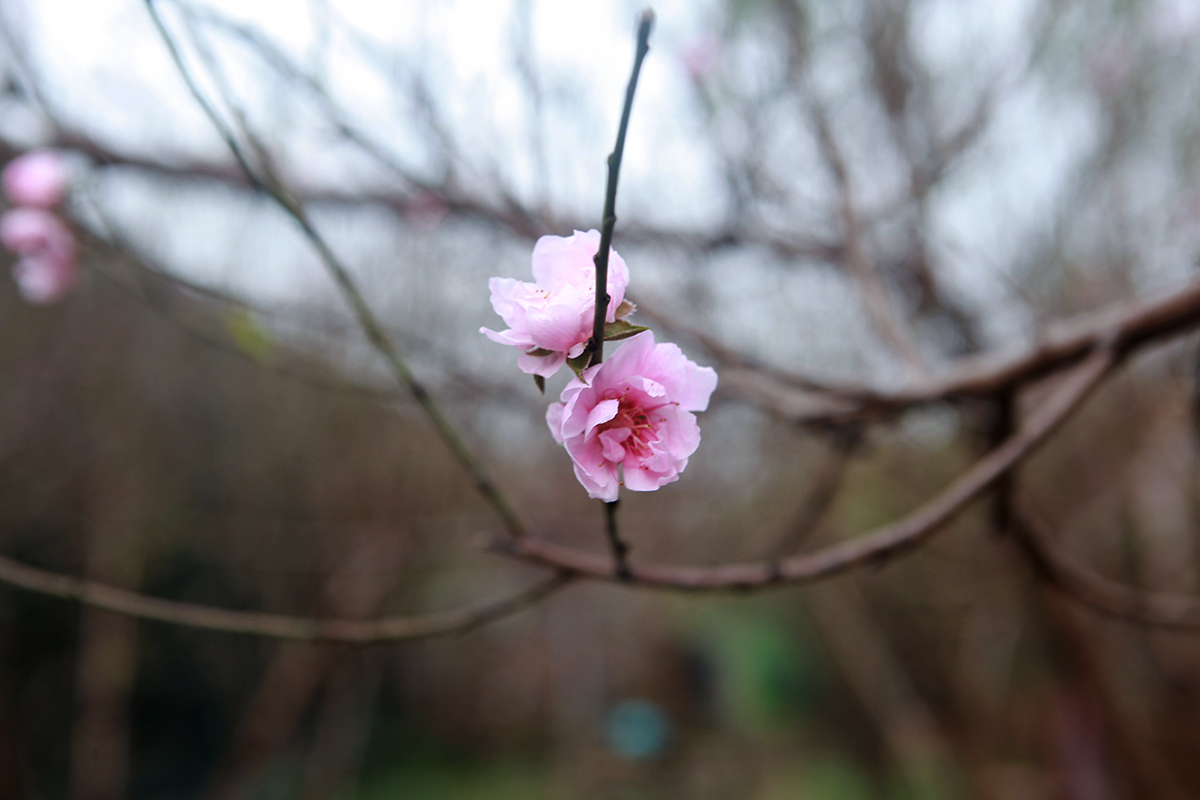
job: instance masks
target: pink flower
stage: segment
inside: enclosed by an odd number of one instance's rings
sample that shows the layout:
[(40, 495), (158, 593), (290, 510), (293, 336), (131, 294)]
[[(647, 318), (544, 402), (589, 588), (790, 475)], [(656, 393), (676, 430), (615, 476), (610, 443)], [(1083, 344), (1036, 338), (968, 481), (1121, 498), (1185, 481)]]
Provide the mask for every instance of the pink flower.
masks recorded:
[(680, 52), (679, 57), (689, 77), (695, 82), (699, 82), (708, 77), (719, 64), (722, 54), (721, 42), (714, 35), (707, 34), (692, 41)]
[(56, 215), (39, 208), (18, 207), (5, 212), (0, 218), (0, 243), (20, 256), (13, 268), (13, 274), (21, 294), (29, 302), (37, 304), (51, 303), (60, 299), (74, 286), (77, 277), (75, 264), (76, 242), (70, 230)]
[(718, 381), (714, 369), (696, 366), (675, 344), (656, 344), (652, 333), (647, 331), (630, 338), (609, 360), (583, 371), (583, 380), (574, 378), (563, 391), (560, 403), (550, 404), (546, 419), (555, 440), (563, 444), (573, 461), (576, 477), (592, 497), (611, 502), (617, 499), (621, 480), (632, 491), (652, 491), (677, 479), (700, 442), (700, 432), (693, 412), (705, 410)]
[[(585, 232), (576, 231), (572, 237), (542, 236), (536, 244), (531, 258), (535, 284), (497, 277), (489, 281), (493, 308), (509, 327), (500, 333), (482, 327), (479, 331), (495, 342), (518, 347), (523, 351), (518, 357), (518, 366), (526, 373), (549, 377), (560, 369), (567, 359), (580, 356), (592, 334), (595, 304), (595, 268), (593, 258), (599, 249), (600, 232), (593, 230)], [(617, 309), (621, 305), (629, 278), (627, 266), (615, 250), (610, 250), (606, 291), (610, 297), (606, 321), (615, 322)]]
[(46, 150), (36, 150), (25, 153), (13, 160), (4, 168), (2, 179), (5, 192), (15, 204), (46, 209), (53, 208), (61, 202), (66, 192), (69, 176), (65, 162), (58, 152)]

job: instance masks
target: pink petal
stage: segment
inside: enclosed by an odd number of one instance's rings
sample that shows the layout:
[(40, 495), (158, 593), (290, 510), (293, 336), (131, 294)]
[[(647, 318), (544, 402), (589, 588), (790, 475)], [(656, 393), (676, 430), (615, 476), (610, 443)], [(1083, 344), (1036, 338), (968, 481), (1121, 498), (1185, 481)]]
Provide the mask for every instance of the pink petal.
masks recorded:
[(74, 257), (75, 245), (74, 236), (62, 221), (53, 213), (37, 208), (19, 207), (11, 209), (0, 216), (0, 242), (7, 248), (21, 255), (40, 254), (49, 254), (58, 259)]
[(31, 256), (20, 259), (13, 267), (13, 275), (21, 295), (28, 302), (34, 304), (46, 304), (56, 302), (66, 295), (75, 285), (77, 274), (73, 262), (56, 260), (42, 257)]
[(4, 169), (2, 179), (5, 192), (15, 204), (46, 209), (52, 208), (61, 202), (66, 192), (69, 176), (65, 161), (56, 151), (38, 150), (28, 152), (11, 161)]
[(619, 401), (616, 399), (609, 399), (596, 404), (588, 413), (583, 433), (585, 437), (590, 436), (595, 428), (600, 425), (613, 419), (619, 411)]
[(539, 309), (528, 309), (525, 319), (526, 329), (535, 345), (549, 350), (566, 351), (579, 343), (581, 322), (579, 311), (567, 305), (553, 305)]
[(619, 488), (616, 471), (618, 467), (604, 458), (601, 446), (594, 438), (591, 443), (585, 443), (581, 437), (566, 438), (564, 443), (574, 463), (576, 477), (588, 492), (590, 497), (611, 501), (617, 499)]
[(493, 341), (501, 344), (527, 348), (534, 346), (529, 340), (527, 336), (519, 334), (511, 329), (499, 332), (493, 331), (490, 329), (481, 327), (478, 331)]
[(619, 463), (625, 459), (627, 453), (621, 444), (633, 434), (629, 428), (616, 428), (600, 432), (599, 438), (604, 458), (610, 462)]
[(526, 374), (538, 375), (547, 378), (552, 376), (566, 363), (566, 355), (558, 351), (546, 356), (533, 355), (526, 352), (518, 353), (517, 361), (518, 367)]
[(561, 432), (565, 405), (562, 403), (551, 403), (548, 408), (546, 414), (546, 421), (555, 440), (558, 444), (563, 444), (563, 437)]
[(633, 491), (655, 491), (663, 485), (678, 480), (678, 472), (666, 475), (657, 474), (639, 467), (626, 464), (623, 471), (625, 487)]

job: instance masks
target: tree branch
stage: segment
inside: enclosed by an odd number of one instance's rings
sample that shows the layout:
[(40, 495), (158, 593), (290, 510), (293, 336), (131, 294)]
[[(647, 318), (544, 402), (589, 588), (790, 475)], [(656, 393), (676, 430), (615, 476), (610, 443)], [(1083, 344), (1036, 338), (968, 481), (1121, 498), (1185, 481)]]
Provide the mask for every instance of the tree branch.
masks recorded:
[(607, 290), (608, 260), (616, 221), (615, 204), (620, 169), (634, 96), (642, 64), (649, 49), (648, 40), (654, 24), (654, 13), (648, 9), (643, 11), (639, 19), (635, 59), (627, 86), (615, 145), (607, 160), (607, 182), (599, 248), (594, 258), (596, 274), (595, 302), (592, 338), (588, 348), (591, 353), (590, 364), (600, 364), (603, 359), (604, 333), (608, 307), (610, 299)]
[(461, 609), (408, 617), (391, 617), (372, 620), (348, 619), (323, 619), (224, 609), (153, 597), (101, 583), (36, 568), (0, 554), (0, 582), (36, 593), (77, 601), (84, 605), (138, 618), (215, 631), (284, 639), (365, 644), (402, 641), (463, 633), (533, 605), (570, 583), (574, 577), (569, 571), (560, 571), (511, 596)]
[(1039, 578), (1076, 601), (1099, 613), (1139, 625), (1182, 630), (1200, 630), (1200, 597), (1137, 590), (1106, 578), (1061, 556), (1047, 542), (1050, 537), (1044, 525), (1027, 512), (1014, 512), (1010, 520), (1009, 531)]
[[(966, 471), (940, 493), (903, 519), (861, 536), (806, 555), (785, 560), (711, 567), (698, 567), (639, 564), (628, 581), (632, 585), (683, 590), (739, 590), (760, 589), (774, 585), (810, 582), (868, 564), (877, 564), (923, 543), (960, 513), (969, 502), (981, 494), (1042, 443), (1070, 415), (1116, 364), (1116, 354), (1111, 347), (1098, 347), (1062, 383), (1020, 430)], [(528, 536), (520, 540), (499, 540), (492, 543), (493, 550), (530, 563), (572, 571), (584, 577), (614, 581), (619, 577), (611, 560)]]
[(265, 178), (255, 174), (232, 133), (200, 91), (158, 13), (154, 0), (144, 0), (147, 8), (182, 78), (228, 146), (249, 180), (294, 220), (315, 250), (349, 306), (368, 341), (385, 360), (399, 384), (407, 389), (423, 410), (439, 436), (470, 475), (477, 490), (499, 515), (509, 536), (523, 537), (526, 530), (505, 496), (484, 470), (482, 465), (424, 385), (420, 382), (387, 334), (346, 267), (312, 224), (304, 208), (273, 173)]

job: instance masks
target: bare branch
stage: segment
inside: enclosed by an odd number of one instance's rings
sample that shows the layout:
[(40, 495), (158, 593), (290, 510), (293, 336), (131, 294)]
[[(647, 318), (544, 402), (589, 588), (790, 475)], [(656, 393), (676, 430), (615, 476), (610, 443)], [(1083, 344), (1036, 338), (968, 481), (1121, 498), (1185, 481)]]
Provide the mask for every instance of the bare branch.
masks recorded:
[(1013, 514), (1008, 529), (1040, 579), (1075, 600), (1100, 613), (1139, 625), (1184, 630), (1200, 630), (1200, 597), (1138, 590), (1110, 580), (1066, 559), (1047, 543), (1050, 538), (1045, 525), (1026, 511)]
[(138, 618), (215, 631), (282, 639), (368, 644), (428, 638), (463, 633), (519, 611), (536, 603), (570, 583), (574, 577), (567, 571), (560, 571), (513, 595), (466, 608), (417, 616), (380, 618), (375, 620), (314, 618), (224, 609), (153, 597), (93, 581), (39, 569), (0, 555), (0, 582), (36, 593), (77, 601), (84, 605)]
[(914, 375), (924, 377), (926, 370), (920, 352), (891, 299), (878, 269), (865, 248), (863, 228), (855, 205), (847, 167), (842, 152), (823, 107), (813, 98), (809, 103), (811, 116), (825, 164), (834, 177), (838, 190), (838, 213), (842, 223), (846, 263), (849, 272), (859, 286), (865, 307), (874, 327), (888, 346), (901, 355)]
[(752, 369), (727, 369), (722, 376), (723, 384), (746, 394), (785, 418), (806, 423), (844, 423), (889, 417), (918, 405), (969, 398), (986, 398), (1045, 376), (1086, 357), (1094, 348), (1110, 343), (1119, 359), (1143, 346), (1163, 338), (1185, 333), (1200, 326), (1200, 283), (1195, 283), (1147, 301), (1130, 301), (1048, 326), (1034, 346), (1006, 353), (996, 351), (961, 361), (939, 378), (911, 382), (908, 386), (892, 392), (845, 389), (838, 394), (815, 392), (805, 387), (812, 382), (800, 376), (792, 381), (795, 389), (780, 385), (778, 369), (768, 376)]
[[(864, 535), (808, 554), (781, 561), (704, 567), (637, 564), (627, 584), (683, 590), (752, 590), (778, 585), (810, 582), (868, 564), (877, 564), (923, 543), (959, 514), (969, 502), (979, 496), (1044, 441), (1070, 415), (1117, 363), (1114, 349), (1099, 346), (1063, 382), (1021, 429), (967, 470), (939, 494), (902, 519)], [(619, 578), (611, 559), (529, 537), (492, 542), (492, 550), (532, 563), (571, 571), (585, 577), (612, 580)]]
[(367, 340), (389, 366), (399, 385), (405, 388), (422, 408), (438, 435), (471, 477), (477, 490), (498, 514), (510, 536), (520, 537), (525, 534), (524, 527), (505, 495), (485, 471), (483, 466), (425, 386), (417, 377), (386, 332), (349, 271), (312, 223), (305, 209), (276, 175), (255, 176), (236, 139), (197, 86), (155, 7), (156, 0), (144, 0), (164, 43), (170, 51), (180, 75), (228, 146), (248, 178), (293, 219), (315, 250), (355, 317)]

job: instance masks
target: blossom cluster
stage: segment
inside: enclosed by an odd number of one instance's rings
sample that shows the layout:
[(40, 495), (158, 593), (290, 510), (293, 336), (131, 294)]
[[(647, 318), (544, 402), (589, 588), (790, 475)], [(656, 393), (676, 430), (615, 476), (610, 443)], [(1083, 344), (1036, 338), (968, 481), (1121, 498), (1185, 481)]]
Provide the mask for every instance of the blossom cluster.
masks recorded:
[(606, 340), (625, 340), (605, 362), (587, 365), (596, 307), (596, 269), (593, 259), (600, 246), (600, 233), (594, 230), (567, 237), (543, 236), (533, 249), (533, 284), (499, 277), (489, 280), (493, 308), (509, 327), (500, 333), (483, 327), (479, 331), (494, 341), (519, 348), (518, 367), (542, 381), (567, 364), (576, 373), (545, 415), (551, 433), (571, 457), (576, 477), (591, 497), (614, 502), (622, 485), (633, 491), (652, 491), (678, 479), (701, 440), (694, 412), (705, 410), (718, 379), (714, 370), (696, 365), (674, 344), (656, 342), (652, 332), (624, 320), (635, 308), (624, 299), (630, 271), (617, 253), (610, 249), (607, 281)]
[(30, 303), (43, 304), (55, 302), (69, 292), (77, 280), (76, 257), (76, 240), (69, 227), (54, 211), (65, 197), (69, 180), (67, 167), (61, 156), (53, 151), (40, 150), (26, 153), (10, 162), (0, 177), (6, 195), (14, 205), (0, 217), (0, 243), (19, 257), (13, 267), (13, 275), (22, 297)]

